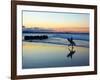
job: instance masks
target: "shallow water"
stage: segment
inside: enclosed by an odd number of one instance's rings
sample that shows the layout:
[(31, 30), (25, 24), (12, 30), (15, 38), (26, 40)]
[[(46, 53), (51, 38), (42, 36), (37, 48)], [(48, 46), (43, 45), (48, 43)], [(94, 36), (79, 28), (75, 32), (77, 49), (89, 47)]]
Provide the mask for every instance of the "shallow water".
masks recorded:
[(84, 34), (77, 33), (73, 34), (75, 33), (72, 34), (68, 33), (70, 34), (64, 33), (23, 33), (23, 39), (25, 35), (26, 36), (30, 36), (43, 35), (47, 35), (49, 39), (50, 38), (61, 38), (66, 39), (72, 37), (73, 37), (74, 40), (82, 40), (89, 41), (89, 34), (86, 34), (82, 33)]
[[(23, 69), (34, 68), (42, 68), (57, 67), (66, 67), (81, 66), (88, 66), (89, 64), (89, 49), (88, 47), (74, 46), (74, 50), (76, 50), (75, 54), (72, 57), (72, 58), (66, 56), (69, 54), (68, 46), (66, 45), (60, 45), (54, 44), (44, 43), (28, 42), (23, 41), (23, 46), (22, 61), (22, 67)], [(77, 42), (80, 43), (79, 39)]]

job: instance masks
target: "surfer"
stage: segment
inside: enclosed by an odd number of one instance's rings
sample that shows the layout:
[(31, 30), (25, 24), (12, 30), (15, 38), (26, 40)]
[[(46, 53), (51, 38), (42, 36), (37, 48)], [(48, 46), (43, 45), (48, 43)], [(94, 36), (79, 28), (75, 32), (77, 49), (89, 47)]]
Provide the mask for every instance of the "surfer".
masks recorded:
[(69, 47), (71, 44), (71, 46), (75, 46), (76, 45), (72, 37), (71, 38), (67, 38), (67, 39), (70, 43)]

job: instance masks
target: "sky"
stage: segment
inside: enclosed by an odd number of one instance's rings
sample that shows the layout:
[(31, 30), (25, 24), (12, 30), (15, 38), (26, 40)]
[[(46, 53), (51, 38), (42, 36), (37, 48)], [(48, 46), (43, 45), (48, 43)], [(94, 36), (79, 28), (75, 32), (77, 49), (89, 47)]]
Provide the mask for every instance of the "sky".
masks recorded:
[(37, 11), (24, 11), (22, 12), (23, 18), (23, 26), (25, 26), (25, 28), (37, 28), (48, 29), (52, 30), (56, 32), (89, 32), (89, 14), (87, 13), (76, 13), (60, 12), (45, 12), (41, 11), (43, 12)]

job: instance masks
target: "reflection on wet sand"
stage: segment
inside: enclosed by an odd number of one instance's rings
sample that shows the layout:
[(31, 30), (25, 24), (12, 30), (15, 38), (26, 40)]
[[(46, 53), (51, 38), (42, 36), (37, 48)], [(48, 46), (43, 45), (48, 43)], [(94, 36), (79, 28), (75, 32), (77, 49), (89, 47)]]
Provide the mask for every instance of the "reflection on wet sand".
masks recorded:
[[(73, 54), (75, 55), (74, 56), (72, 60), (70, 60), (70, 59), (66, 57), (66, 53), (68, 55), (69, 52), (68, 47), (69, 46), (63, 45), (50, 44), (46, 43), (39, 43), (31, 42), (33, 43), (29, 42), (23, 42), (23, 53), (22, 60), (23, 58), (22, 63), (23, 64), (22, 67), (23, 69), (34, 68), (40, 68), (55, 67), (61, 67), (76, 66), (85, 66), (89, 65), (89, 48), (85, 47), (81, 47), (75, 46), (74, 48), (73, 50), (69, 50), (71, 51), (69, 55), (71, 58)], [(74, 54), (74, 49), (77, 51), (77, 53)]]
[(70, 52), (67, 56), (68, 58), (69, 56), (72, 60), (72, 56), (75, 54), (76, 50), (75, 52), (73, 45), (71, 49), (69, 48), (68, 48)]

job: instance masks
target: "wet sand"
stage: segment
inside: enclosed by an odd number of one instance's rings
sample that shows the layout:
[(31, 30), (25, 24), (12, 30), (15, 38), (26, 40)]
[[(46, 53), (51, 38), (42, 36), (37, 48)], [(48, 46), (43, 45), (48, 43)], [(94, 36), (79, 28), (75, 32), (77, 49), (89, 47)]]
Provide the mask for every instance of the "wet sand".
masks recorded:
[[(22, 67), (23, 69), (36, 68), (47, 68), (52, 67), (50, 68), (55, 67), (67, 67), (71, 66), (69, 67), (76, 66), (88, 66), (89, 64), (89, 49), (88, 47), (74, 46), (74, 48), (76, 51), (77, 52), (73, 55), (72, 59), (69, 57), (66, 56), (69, 54), (68, 45), (60, 45), (54, 44), (44, 43), (28, 42), (24, 42), (23, 40), (23, 46), (22, 61)], [(81, 41), (77, 40), (76, 41), (76, 42), (81, 43)], [(89, 42), (85, 42), (87, 43)], [(89, 44), (85, 44), (87, 45)]]

